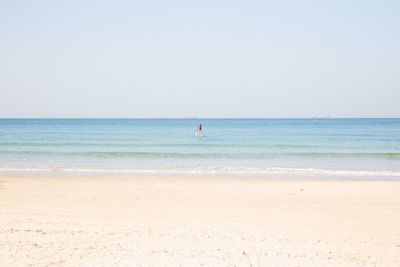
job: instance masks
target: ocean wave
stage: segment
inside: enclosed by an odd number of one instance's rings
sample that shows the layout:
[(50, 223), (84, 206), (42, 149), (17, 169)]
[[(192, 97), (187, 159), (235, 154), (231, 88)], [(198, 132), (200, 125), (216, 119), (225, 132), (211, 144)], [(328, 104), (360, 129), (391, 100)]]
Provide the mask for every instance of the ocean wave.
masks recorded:
[(298, 149), (307, 148), (330, 148), (331, 146), (326, 145), (304, 144), (273, 144), (251, 143), (238, 144), (228, 143), (224, 144), (208, 143), (122, 143), (112, 143), (92, 142), (94, 143), (86, 142), (0, 142), (0, 146), (7, 147), (108, 147), (128, 147), (132, 148), (137, 147), (165, 147), (172, 148), (176, 147), (178, 148), (182, 147), (195, 148), (209, 147), (222, 148), (253, 148), (251, 147), (260, 148), (300, 148)]
[(247, 153), (243, 152), (199, 152), (195, 153), (185, 152), (160, 152), (138, 151), (58, 151), (28, 150), (24, 151), (8, 150), (0, 150), (0, 155), (29, 156), (54, 156), (103, 158), (182, 158), (202, 158), (253, 159), (287, 158), (338, 158), (366, 158), (389, 159), (395, 160), (400, 159), (400, 152), (260, 152), (251, 152)]
[(101, 174), (154, 174), (199, 175), (272, 175), (299, 176), (329, 176), (352, 177), (396, 177), (400, 178), (400, 171), (374, 170), (337, 170), (329, 169), (307, 168), (270, 167), (227, 167), (223, 166), (205, 167), (150, 167), (144, 168), (122, 169), (94, 168), (73, 168), (51, 167), (28, 168), (24, 167), (19, 168), (3, 166), (5, 167), (0, 167), (0, 172), (27, 172), (50, 173), (78, 173)]

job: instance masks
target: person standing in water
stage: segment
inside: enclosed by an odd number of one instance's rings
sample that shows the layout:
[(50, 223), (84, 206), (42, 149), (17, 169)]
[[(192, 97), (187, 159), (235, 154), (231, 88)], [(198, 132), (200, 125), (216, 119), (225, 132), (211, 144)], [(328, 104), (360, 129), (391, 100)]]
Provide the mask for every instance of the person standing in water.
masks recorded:
[(197, 132), (197, 136), (200, 136), (200, 138), (203, 134), (203, 128), (202, 124), (199, 124), (198, 127)]

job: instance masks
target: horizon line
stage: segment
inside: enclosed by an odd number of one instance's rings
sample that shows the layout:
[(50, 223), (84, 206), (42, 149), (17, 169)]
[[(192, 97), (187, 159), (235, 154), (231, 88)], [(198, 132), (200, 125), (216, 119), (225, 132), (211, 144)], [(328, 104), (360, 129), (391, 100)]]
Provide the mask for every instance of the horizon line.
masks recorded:
[(190, 120), (213, 119), (227, 119), (225, 120), (233, 119), (231, 120), (240, 119), (313, 119), (318, 120), (341, 119), (400, 119), (400, 117), (344, 117), (322, 116), (311, 116), (309, 117), (0, 117), (0, 119), (64, 119), (68, 120), (81, 119), (83, 120), (88, 119), (106, 119), (127, 120), (134, 119), (141, 120), (152, 119), (156, 120), (165, 119), (165, 120), (172, 119)]

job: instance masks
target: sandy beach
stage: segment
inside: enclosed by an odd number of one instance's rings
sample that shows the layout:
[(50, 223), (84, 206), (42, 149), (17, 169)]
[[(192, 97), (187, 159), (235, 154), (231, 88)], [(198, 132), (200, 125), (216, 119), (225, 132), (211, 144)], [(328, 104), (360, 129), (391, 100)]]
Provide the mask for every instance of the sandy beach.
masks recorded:
[(236, 178), (176, 177), (0, 177), (0, 266), (285, 266), (400, 266), (400, 182), (358, 181), (298, 181)]

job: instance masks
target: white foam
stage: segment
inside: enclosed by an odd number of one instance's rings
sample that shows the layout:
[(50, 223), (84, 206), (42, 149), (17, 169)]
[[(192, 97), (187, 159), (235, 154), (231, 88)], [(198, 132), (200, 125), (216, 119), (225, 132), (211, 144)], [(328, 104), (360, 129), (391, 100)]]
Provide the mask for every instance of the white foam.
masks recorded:
[(63, 168), (51, 167), (29, 168), (23, 167), (19, 168), (3, 166), (5, 167), (0, 167), (0, 172), (30, 172), (53, 173), (71, 173), (116, 174), (182, 174), (205, 175), (244, 175), (248, 174), (255, 175), (280, 175), (291, 176), (289, 175), (312, 176), (320, 175), (327, 176), (335, 176), (364, 177), (400, 177), (400, 171), (374, 170), (337, 170), (329, 169), (307, 168), (268, 167), (263, 168), (259, 167), (227, 167), (223, 166), (205, 167), (156, 167), (124, 169), (90, 168)]

